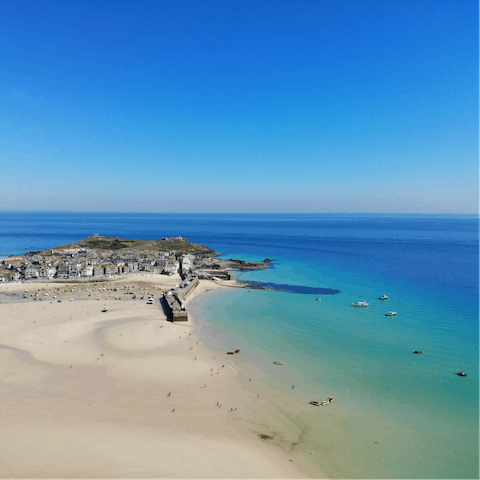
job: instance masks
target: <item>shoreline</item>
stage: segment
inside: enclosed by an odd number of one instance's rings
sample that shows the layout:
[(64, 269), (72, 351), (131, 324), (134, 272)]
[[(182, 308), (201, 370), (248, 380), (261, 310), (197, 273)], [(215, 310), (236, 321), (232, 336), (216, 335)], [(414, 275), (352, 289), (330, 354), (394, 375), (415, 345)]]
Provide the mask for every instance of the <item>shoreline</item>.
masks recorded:
[[(295, 464), (300, 466), (304, 477), (311, 478), (329, 478), (319, 465), (309, 458), (310, 449), (304, 440), (304, 436), (308, 430), (303, 420), (296, 416), (307, 407), (264, 382), (264, 372), (262, 367), (249, 362), (242, 354), (229, 356), (225, 354), (225, 350), (213, 345), (204, 330), (210, 323), (200, 315), (199, 303), (210, 296), (221, 294), (223, 289), (227, 293), (230, 286), (226, 285), (218, 288), (205, 288), (194, 297), (189, 304), (190, 318), (197, 328), (197, 332), (209, 348), (215, 351), (216, 355), (223, 355), (236, 369), (236, 381), (244, 392), (246, 403), (244, 407), (245, 413), (244, 417), (237, 419), (243, 423), (242, 428), (245, 435), (267, 436), (264, 440), (268, 447), (275, 449)], [(236, 346), (231, 346), (232, 351)], [(260, 398), (256, 397), (260, 393)]]
[[(144, 301), (128, 299), (113, 300), (111, 290), (102, 292), (108, 299), (97, 300), (99, 284), (112, 289), (116, 285), (137, 284), (161, 296), (160, 286), (167, 289), (179, 280), (174, 276), (130, 275), (104, 282), (82, 284), (72, 293), (72, 284), (28, 283), (28, 289), (47, 293), (42, 302), (12, 297), (5, 303), (5, 292), (20, 293), (27, 289), (27, 283), (1, 284), (0, 331), (3, 340), (0, 349), (4, 407), (1, 415), (0, 458), (4, 475), (11, 478), (31, 477), (44, 478), (54, 477), (221, 478), (300, 478), (306, 475), (302, 462), (293, 461), (283, 450), (259, 438), (264, 432), (260, 410), (254, 413), (254, 396), (240, 384), (233, 366), (218, 356), (199, 337), (196, 321), (169, 323), (160, 305), (152, 308)], [(209, 289), (218, 290), (228, 286), (203, 280), (187, 302), (188, 306)], [(244, 426), (254, 417), (261, 429), (255, 434)], [(54, 302), (53, 293), (60, 287), (63, 303)], [(89, 297), (86, 289), (96, 288), (95, 296)], [(100, 312), (104, 304), (108, 306), (108, 313)]]

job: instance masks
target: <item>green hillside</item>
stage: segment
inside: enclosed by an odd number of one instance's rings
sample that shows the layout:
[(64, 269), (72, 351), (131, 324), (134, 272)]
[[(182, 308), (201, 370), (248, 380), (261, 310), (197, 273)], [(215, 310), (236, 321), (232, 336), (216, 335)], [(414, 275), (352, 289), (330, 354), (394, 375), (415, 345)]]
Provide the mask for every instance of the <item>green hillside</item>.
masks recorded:
[(160, 240), (143, 240), (125, 239), (95, 235), (68, 245), (63, 245), (52, 250), (60, 250), (74, 248), (86, 248), (98, 250), (147, 250), (167, 252), (174, 250), (177, 252), (202, 253), (214, 253), (209, 247), (189, 242), (185, 239), (173, 238), (167, 238)]

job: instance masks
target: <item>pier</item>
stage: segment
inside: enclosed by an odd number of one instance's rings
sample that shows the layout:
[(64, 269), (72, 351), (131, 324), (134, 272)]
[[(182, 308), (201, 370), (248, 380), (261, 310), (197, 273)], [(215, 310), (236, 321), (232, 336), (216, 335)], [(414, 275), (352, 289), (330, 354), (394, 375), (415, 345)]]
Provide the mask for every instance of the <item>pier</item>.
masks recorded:
[(169, 320), (174, 321), (188, 321), (188, 311), (185, 306), (185, 301), (195, 289), (199, 282), (199, 278), (191, 276), (184, 279), (181, 284), (166, 292), (163, 295), (164, 304)]

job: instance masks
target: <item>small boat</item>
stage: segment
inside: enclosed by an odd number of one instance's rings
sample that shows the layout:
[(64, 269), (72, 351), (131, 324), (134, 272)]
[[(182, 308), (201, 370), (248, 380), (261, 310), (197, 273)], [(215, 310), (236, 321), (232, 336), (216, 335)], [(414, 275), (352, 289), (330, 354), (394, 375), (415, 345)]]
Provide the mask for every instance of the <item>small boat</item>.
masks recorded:
[(387, 316), (393, 316), (397, 315), (397, 312), (390, 311), (385, 314)]
[(108, 310), (109, 309), (105, 306), (102, 310), (102, 312), (107, 312)]
[(459, 376), (466, 377), (467, 375), (467, 374), (461, 370), (460, 370), (455, 374)]
[(330, 397), (326, 400), (322, 402), (320, 402), (321, 407), (322, 406), (327, 405), (331, 403), (335, 400), (335, 397), (332, 396)]
[(283, 362), (279, 361), (274, 361), (273, 364), (276, 365), (283, 365)]
[(320, 403), (316, 401), (310, 401), (309, 404), (316, 406), (320, 406)]
[(234, 353), (236, 354), (240, 353), (240, 349), (237, 349), (237, 351), (236, 349)]
[(388, 299), (388, 296), (387, 295), (383, 295), (379, 297), (380, 300), (384, 300)]
[(316, 301), (321, 301), (321, 298), (315, 298)]
[(365, 307), (369, 306), (369, 303), (362, 301), (360, 302), (358, 302), (352, 303), (352, 306), (357, 307)]
[(412, 352), (415, 354), (421, 354), (425, 352), (422, 351), (416, 350)]

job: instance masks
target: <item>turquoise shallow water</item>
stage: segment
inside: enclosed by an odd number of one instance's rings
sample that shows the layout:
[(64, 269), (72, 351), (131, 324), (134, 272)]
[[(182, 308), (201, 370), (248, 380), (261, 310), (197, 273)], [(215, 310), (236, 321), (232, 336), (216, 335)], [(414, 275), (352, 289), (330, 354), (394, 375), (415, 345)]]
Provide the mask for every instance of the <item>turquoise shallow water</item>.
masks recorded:
[[(391, 279), (387, 281), (374, 274), (347, 269), (278, 260), (271, 271), (236, 272), (237, 279), (279, 283), (294, 283), (340, 289), (340, 294), (323, 296), (320, 302), (313, 296), (273, 291), (237, 290), (206, 298), (201, 305), (202, 314), (212, 327), (204, 333), (211, 343), (227, 349), (238, 347), (249, 361), (267, 371), (265, 382), (300, 401), (336, 396), (335, 408), (347, 416), (337, 420), (342, 427), (339, 442), (344, 452), (344, 477), (385, 478), (475, 478), (478, 474), (478, 337), (477, 309), (473, 299), (444, 293)], [(342, 476), (333, 464), (342, 461), (340, 452), (330, 458), (319, 458), (319, 464), (328, 475)], [(314, 426), (310, 418), (311, 438), (310, 447), (314, 449), (324, 427), (321, 422)], [(382, 457), (366, 460), (376, 452), (362, 448), (375, 441), (382, 445)], [(369, 308), (354, 308), (350, 303), (361, 300), (370, 302)], [(274, 359), (281, 359), (285, 365), (280, 369), (271, 366)], [(468, 372), (468, 377), (462, 378), (454, 374), (460, 368)], [(397, 317), (385, 317), (388, 310), (398, 311)], [(387, 301), (377, 300), (382, 293), (390, 295)], [(413, 355), (412, 350), (424, 350), (424, 355)]]

